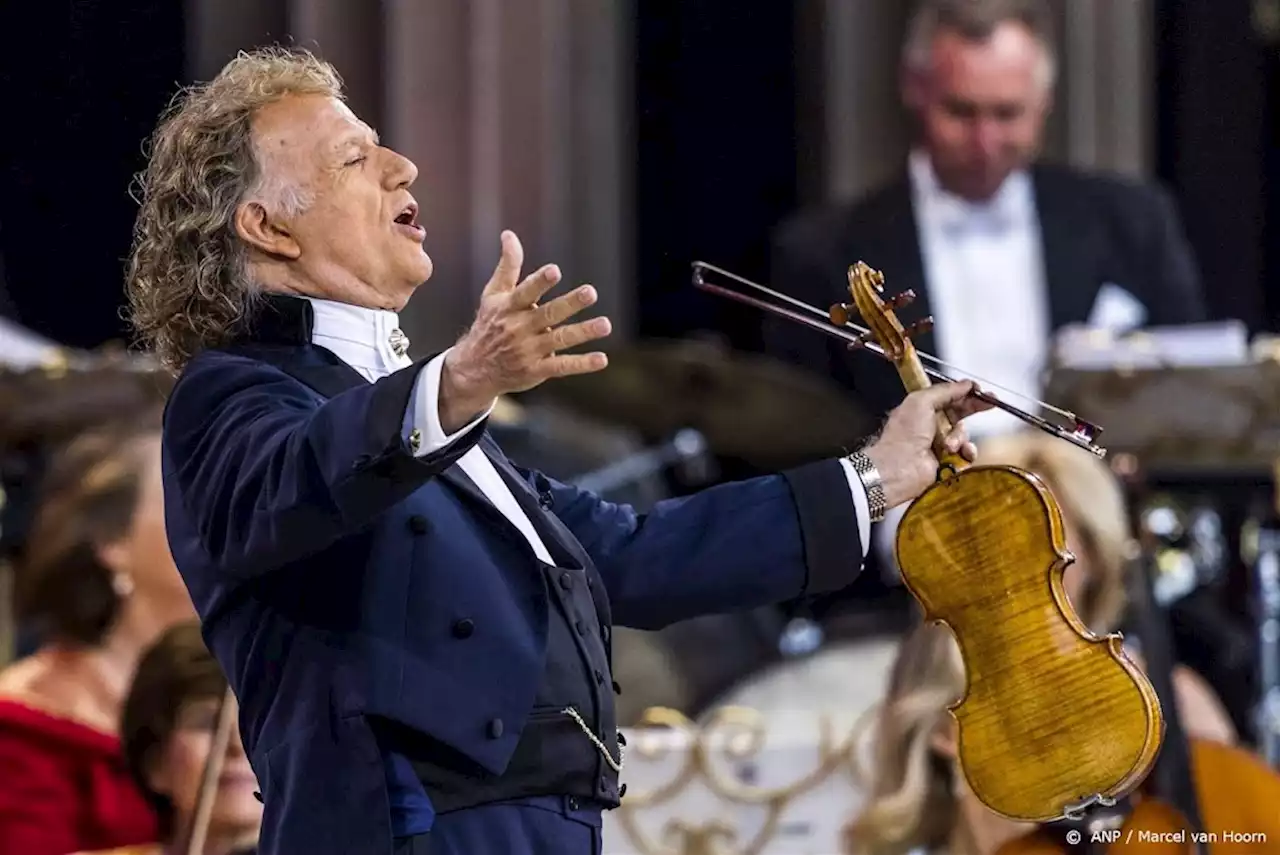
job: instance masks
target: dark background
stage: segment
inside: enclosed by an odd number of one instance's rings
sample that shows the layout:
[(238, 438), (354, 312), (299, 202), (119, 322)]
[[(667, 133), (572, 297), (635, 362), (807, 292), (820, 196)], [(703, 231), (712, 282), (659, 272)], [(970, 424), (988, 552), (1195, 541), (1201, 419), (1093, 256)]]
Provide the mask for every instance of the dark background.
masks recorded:
[[(74, 346), (91, 346), (126, 335), (120, 316), (122, 272), (135, 208), (127, 193), (131, 177), (142, 165), (142, 143), (184, 74), (182, 4), (173, 0), (74, 0), (68, 3), (9, 3), (0, 8), (0, 88), (6, 128), (0, 135), (0, 247), (11, 300), (23, 324)], [(747, 350), (757, 343), (759, 318), (752, 311), (689, 289), (689, 261), (700, 257), (756, 277), (766, 276), (768, 230), (797, 205), (794, 4), (789, 2), (746, 4), (732, 0), (650, 0), (637, 6), (637, 256), (642, 335), (671, 337), (714, 328)], [(1276, 288), (1263, 286), (1280, 275), (1280, 195), (1267, 190), (1280, 185), (1280, 93), (1277, 50), (1260, 43), (1250, 24), (1248, 0), (1158, 0), (1158, 174), (1175, 190), (1218, 317), (1240, 317), (1256, 328), (1270, 328), (1280, 309)]]

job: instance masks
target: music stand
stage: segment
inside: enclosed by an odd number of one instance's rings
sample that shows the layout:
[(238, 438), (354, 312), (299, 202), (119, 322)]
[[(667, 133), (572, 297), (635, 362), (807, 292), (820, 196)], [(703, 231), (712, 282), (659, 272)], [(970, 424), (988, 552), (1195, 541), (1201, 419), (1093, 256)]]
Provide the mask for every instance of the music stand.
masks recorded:
[(1057, 368), (1049, 374), (1045, 399), (1103, 428), (1099, 442), (1111, 456), (1132, 455), (1141, 471), (1164, 480), (1243, 480), (1270, 484), (1274, 465), (1280, 458), (1280, 363), (1269, 360), (1249, 364), (1214, 367), (1160, 367), (1088, 369)]

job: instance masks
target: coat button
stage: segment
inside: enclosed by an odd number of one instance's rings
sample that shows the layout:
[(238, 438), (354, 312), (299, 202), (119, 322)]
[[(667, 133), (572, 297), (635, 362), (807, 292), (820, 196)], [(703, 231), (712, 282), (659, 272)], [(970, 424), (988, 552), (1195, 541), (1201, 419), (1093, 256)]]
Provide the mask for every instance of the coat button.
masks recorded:
[(543, 492), (539, 494), (539, 505), (542, 509), (547, 510), (551, 509), (553, 505), (553, 498), (551, 492)]
[(603, 640), (608, 643), (610, 639), (610, 628), (606, 625), (601, 627), (601, 635)]
[(625, 796), (627, 789), (627, 784), (621, 784), (618, 794), (620, 800)]
[(586, 636), (586, 627), (585, 623), (581, 620), (576, 620), (575, 627), (579, 635)]
[(504, 729), (503, 721), (500, 719), (492, 719), (487, 726), (487, 734), (490, 739), (499, 739), (503, 735)]
[(571, 574), (567, 572), (563, 572), (560, 576), (559, 580), (561, 587), (567, 590), (572, 589), (573, 580)]
[(620, 695), (622, 694), (620, 685), (617, 681), (613, 681), (612, 686), (613, 690), (616, 695)]
[(416, 535), (422, 535), (426, 533), (428, 529), (428, 522), (426, 518), (420, 515), (412, 515), (408, 521), (408, 525), (411, 532)]
[(603, 685), (604, 681), (604, 675), (600, 670), (596, 669), (594, 673), (595, 678), (598, 685)]
[(474, 622), (470, 619), (460, 619), (453, 624), (452, 628), (452, 632), (455, 638), (460, 639), (465, 639), (470, 637), (474, 631)]
[(574, 811), (578, 810), (580, 807), (580, 803), (577, 797), (571, 796), (568, 799), (568, 806), (569, 810)]

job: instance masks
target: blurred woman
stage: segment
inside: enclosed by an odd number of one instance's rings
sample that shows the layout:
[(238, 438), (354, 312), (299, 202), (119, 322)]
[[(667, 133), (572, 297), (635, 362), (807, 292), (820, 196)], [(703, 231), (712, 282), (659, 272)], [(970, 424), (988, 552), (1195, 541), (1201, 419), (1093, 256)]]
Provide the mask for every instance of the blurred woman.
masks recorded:
[[(971, 794), (956, 763), (955, 723), (947, 709), (964, 693), (965, 679), (959, 647), (944, 627), (923, 626), (906, 637), (890, 673), (886, 696), (865, 734), (874, 746), (868, 768), (860, 770), (867, 801), (847, 830), (846, 843), (850, 855), (992, 855), (1002, 844), (1029, 831), (1032, 827), (995, 815)], [(1110, 471), (1100, 460), (1054, 438), (1036, 432), (988, 440), (979, 450), (982, 464), (1017, 466), (1043, 478), (1063, 511), (1067, 547), (1078, 559), (1064, 571), (1064, 586), (1075, 611), (1090, 629), (1101, 635), (1118, 629), (1126, 608), (1125, 573), (1130, 532), (1123, 493)], [(1173, 675), (1175, 703), (1187, 737), (1233, 744), (1237, 736), (1227, 713), (1205, 680), (1188, 668), (1176, 666)], [(1140, 655), (1129, 654), (1141, 665)]]
[(93, 357), (61, 353), (61, 359), (43, 368), (16, 370), (0, 369), (0, 668), (8, 664), (17, 655), (29, 654), (39, 641), (26, 627), (14, 627), (12, 608), (12, 565), (21, 563), (43, 479), (53, 456), (79, 435), (116, 424), (131, 424), (160, 412), (174, 378), (150, 361), (104, 354)]
[(38, 651), (0, 671), (0, 852), (47, 855), (152, 841), (158, 836), (155, 814), (129, 775), (121, 751), (118, 726), (122, 702), (142, 651), (169, 626), (194, 615), (190, 599), (173, 563), (166, 540), (160, 469), (159, 411), (133, 425), (80, 437), (71, 444), (44, 479), (31, 527), (15, 569), (15, 600), (19, 621), (35, 626), (44, 640)]
[[(98, 855), (160, 855), (184, 851), (196, 810), (200, 786), (214, 737), (219, 704), (227, 686), (224, 674), (203, 643), (197, 622), (175, 625), (143, 656), (124, 708), (121, 728), (126, 764), (154, 807), (160, 823), (160, 842), (152, 845), (118, 849)], [(257, 783), (240, 740), (238, 728), (233, 728), (212, 802), (203, 855), (228, 855), (251, 852), (256, 842), (262, 818), (262, 806), (255, 796)]]

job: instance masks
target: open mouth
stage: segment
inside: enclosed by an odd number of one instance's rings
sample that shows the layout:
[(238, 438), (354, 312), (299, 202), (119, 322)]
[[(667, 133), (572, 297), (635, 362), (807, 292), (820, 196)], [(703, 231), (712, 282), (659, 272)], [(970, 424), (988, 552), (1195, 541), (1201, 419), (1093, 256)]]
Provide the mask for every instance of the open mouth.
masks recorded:
[(421, 229), (417, 221), (418, 213), (418, 207), (416, 203), (410, 202), (394, 220), (396, 224), (419, 230)]

